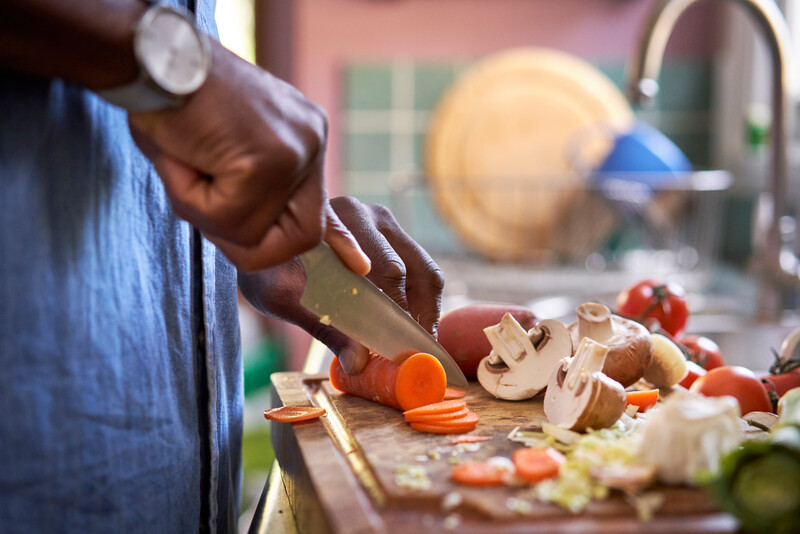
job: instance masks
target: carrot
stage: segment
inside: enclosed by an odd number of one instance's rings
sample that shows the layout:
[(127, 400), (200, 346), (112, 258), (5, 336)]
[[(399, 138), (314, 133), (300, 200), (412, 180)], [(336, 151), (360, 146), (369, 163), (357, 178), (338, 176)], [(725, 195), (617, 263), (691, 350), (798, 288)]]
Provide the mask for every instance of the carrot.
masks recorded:
[(410, 425), (412, 429), (422, 432), (440, 434), (457, 434), (466, 433), (474, 430), (476, 425), (466, 426), (443, 426), (439, 424), (425, 423), (420, 423), (412, 422)]
[(637, 391), (633, 391), (627, 392), (627, 405), (636, 405), (638, 408), (637, 412), (643, 412), (655, 405), (659, 398), (659, 389), (651, 389), (653, 390)]
[(477, 443), (491, 440), (493, 437), (491, 436), (472, 435), (468, 436), (460, 436), (451, 438), (450, 443), (454, 444), (471, 443)]
[(461, 433), (468, 432), (475, 429), (479, 421), (479, 417), (475, 412), (468, 411), (466, 415), (453, 419), (436, 420), (418, 421), (410, 422), (411, 427), (418, 431), (434, 433)]
[(464, 399), (452, 399), (450, 400), (436, 402), (409, 410), (402, 412), (407, 416), (414, 416), (422, 414), (434, 414), (447, 413), (460, 410), (466, 407), (466, 403)]
[(467, 414), (457, 418), (432, 421), (424, 421), (429, 424), (435, 424), (439, 426), (452, 427), (476, 426), (480, 418), (475, 412), (467, 411)]
[(448, 386), (445, 391), (444, 400), (447, 400), (465, 398), (466, 393), (464, 389), (453, 386)]
[(326, 413), (326, 408), (309, 406), (308, 407), (298, 406), (283, 406), (263, 411), (266, 419), (278, 422), (299, 422), (317, 418)]
[(456, 465), (451, 471), (451, 479), (455, 482), (462, 484), (481, 486), (485, 486), (502, 485), (510, 474), (508, 469), (488, 462), (469, 462)]
[(401, 365), (386, 358), (373, 354), (360, 374), (356, 375), (348, 375), (342, 368), (337, 358), (333, 359), (329, 373), (331, 384), (337, 390), (372, 400), (402, 410), (409, 410), (437, 402), (442, 401), (446, 388), (446, 376), (443, 368), (436, 358), (426, 353), (417, 353), (407, 358)]
[(428, 423), (447, 420), (450, 419), (456, 419), (464, 416), (471, 412), (466, 407), (454, 412), (450, 412), (435, 414), (416, 414), (406, 415), (405, 418), (406, 422), (417, 422)]
[(566, 460), (565, 456), (558, 451), (552, 448), (543, 449), (525, 448), (521, 448), (513, 451), (512, 458), (518, 477), (530, 483), (537, 483), (543, 480), (556, 477), (558, 475), (560, 467)]

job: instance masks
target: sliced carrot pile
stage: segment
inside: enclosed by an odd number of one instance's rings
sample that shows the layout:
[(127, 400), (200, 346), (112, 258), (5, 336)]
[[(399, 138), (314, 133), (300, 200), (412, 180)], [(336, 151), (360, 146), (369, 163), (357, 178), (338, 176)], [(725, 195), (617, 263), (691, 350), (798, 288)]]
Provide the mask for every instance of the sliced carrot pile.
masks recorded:
[(643, 412), (652, 407), (656, 404), (659, 398), (659, 389), (651, 389), (653, 390), (637, 391), (633, 391), (627, 392), (627, 405), (636, 405), (638, 408), (637, 412)]
[(440, 414), (458, 411), (466, 407), (466, 402), (462, 399), (454, 399), (438, 402), (437, 402), (422, 406), (409, 410), (403, 412), (406, 417), (410, 416)]
[(447, 400), (420, 407), (404, 412), (405, 420), (416, 430), (423, 432), (443, 434), (464, 433), (474, 430), (480, 419), (476, 413), (467, 409), (465, 400), (461, 398)]
[(450, 443), (455, 444), (460, 444), (477, 443), (491, 440), (494, 437), (490, 436), (472, 435), (466, 436), (459, 436), (451, 438)]
[(399, 364), (373, 353), (362, 372), (357, 375), (348, 375), (343, 369), (337, 358), (333, 359), (329, 373), (331, 385), (337, 390), (384, 404), (402, 410), (409, 410), (442, 401), (447, 387), (444, 369), (435, 357), (425, 353), (417, 353), (409, 357)]
[(448, 386), (445, 391), (444, 400), (447, 400), (464, 398), (466, 394), (465, 390), (461, 388), (453, 386)]
[(420, 432), (438, 434), (460, 434), (468, 432), (474, 429), (474, 427), (444, 426), (433, 423), (409, 423), (412, 429)]
[(451, 479), (455, 482), (462, 484), (481, 486), (485, 486), (500, 485), (504, 484), (510, 474), (508, 469), (488, 462), (470, 462), (457, 465), (451, 470)]
[(325, 408), (309, 406), (283, 406), (263, 411), (266, 419), (278, 422), (297, 422), (309, 420), (317, 418), (325, 414), (326, 412)]
[(456, 419), (467, 415), (470, 412), (466, 407), (458, 411), (435, 414), (428, 414), (406, 415), (405, 418), (406, 422), (418, 422), (427, 423), (447, 420), (450, 419)]
[(541, 449), (527, 448), (515, 449), (512, 454), (512, 461), (516, 469), (517, 476), (523, 480), (532, 483), (537, 483), (543, 480), (557, 476), (561, 465), (566, 461), (566, 457), (561, 453), (553, 448)]

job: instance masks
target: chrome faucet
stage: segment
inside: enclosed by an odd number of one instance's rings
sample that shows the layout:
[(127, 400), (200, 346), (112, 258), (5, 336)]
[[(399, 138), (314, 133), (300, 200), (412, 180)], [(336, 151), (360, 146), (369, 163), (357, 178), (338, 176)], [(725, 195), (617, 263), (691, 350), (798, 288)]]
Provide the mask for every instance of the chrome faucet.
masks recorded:
[[(788, 286), (796, 287), (800, 279), (796, 270), (797, 262), (781, 262), (782, 245), (781, 232), (781, 218), (786, 215), (787, 179), (788, 168), (789, 112), (792, 102), (792, 81), (793, 70), (790, 34), (786, 20), (774, 0), (727, 0), (746, 9), (758, 25), (768, 44), (772, 61), (772, 96), (771, 163), (769, 189), (771, 210), (767, 215), (768, 224), (762, 241), (753, 243), (760, 285), (758, 309), (759, 320), (776, 320), (782, 312), (782, 296)], [(688, 8), (703, 0), (665, 0), (655, 7), (641, 36), (638, 48), (627, 70), (627, 88), (632, 103), (641, 105), (651, 102), (659, 91), (658, 79), (665, 47), (677, 21)], [(790, 272), (786, 269), (786, 265), (796, 265)]]

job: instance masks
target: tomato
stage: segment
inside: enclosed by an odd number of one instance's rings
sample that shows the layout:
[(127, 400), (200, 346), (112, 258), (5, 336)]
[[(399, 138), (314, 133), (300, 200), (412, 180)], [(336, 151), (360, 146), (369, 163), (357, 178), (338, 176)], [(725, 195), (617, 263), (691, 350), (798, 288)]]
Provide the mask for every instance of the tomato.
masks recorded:
[(760, 411), (773, 412), (772, 404), (760, 380), (749, 369), (739, 366), (722, 366), (708, 371), (705, 375), (697, 378), (689, 390), (707, 396), (722, 396), (729, 395), (735, 397), (739, 403), (742, 416), (753, 411)]
[(704, 336), (692, 335), (688, 335), (682, 338), (681, 343), (686, 350), (688, 360), (696, 363), (705, 369), (709, 370), (726, 365), (725, 359), (718, 345), (712, 340)]
[(687, 366), (687, 374), (679, 383), (682, 387), (688, 388), (700, 377), (705, 375), (708, 372), (702, 367), (690, 360), (687, 360), (686, 364)]
[(673, 336), (679, 336), (685, 330), (689, 315), (689, 311), (683, 288), (674, 283), (663, 283), (650, 279), (639, 282), (633, 286), (619, 293), (617, 300), (617, 313), (635, 320), (643, 324), (651, 320), (656, 320), (664, 331)]

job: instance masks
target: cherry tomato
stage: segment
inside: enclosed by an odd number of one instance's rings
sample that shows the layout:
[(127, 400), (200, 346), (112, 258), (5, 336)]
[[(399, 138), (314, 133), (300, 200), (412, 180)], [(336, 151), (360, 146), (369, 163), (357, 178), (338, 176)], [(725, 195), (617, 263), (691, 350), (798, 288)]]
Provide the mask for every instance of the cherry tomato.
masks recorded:
[(690, 360), (687, 360), (686, 364), (687, 366), (687, 375), (678, 383), (685, 388), (689, 388), (698, 378), (707, 374), (707, 370)]
[(681, 343), (686, 349), (688, 359), (696, 363), (705, 369), (709, 370), (726, 365), (725, 359), (718, 345), (712, 340), (704, 336), (692, 335), (688, 335), (682, 338)]
[(722, 396), (729, 395), (735, 397), (739, 403), (742, 416), (753, 411), (764, 411), (769, 412), (773, 410), (771, 402), (759, 379), (749, 369), (739, 366), (724, 366), (709, 370), (705, 375), (696, 379), (689, 390), (707, 396)]
[(663, 330), (676, 337), (684, 332), (689, 316), (689, 311), (683, 288), (674, 283), (662, 283), (655, 280), (644, 280), (621, 292), (617, 299), (617, 313), (643, 323), (653, 320), (657, 320)]

